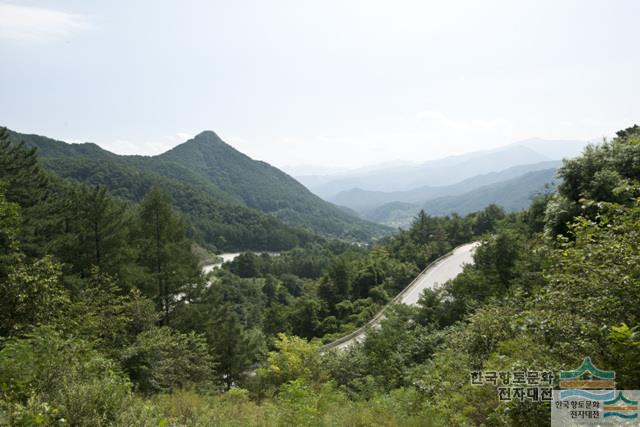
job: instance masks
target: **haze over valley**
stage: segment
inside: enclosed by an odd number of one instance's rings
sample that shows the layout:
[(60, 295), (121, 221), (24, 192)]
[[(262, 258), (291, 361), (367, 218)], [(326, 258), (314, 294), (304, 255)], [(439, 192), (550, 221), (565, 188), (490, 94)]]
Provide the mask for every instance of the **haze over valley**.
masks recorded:
[(528, 139), (493, 150), (475, 152), (434, 160), (420, 164), (405, 162), (388, 163), (349, 171), (320, 175), (296, 175), (297, 179), (312, 191), (326, 200), (354, 211), (364, 219), (395, 227), (406, 227), (421, 209), (432, 215), (465, 214), (479, 210), (493, 203), (511, 212), (524, 209), (535, 196), (550, 191), (556, 183), (555, 172), (564, 159), (576, 157), (590, 143), (586, 141)]

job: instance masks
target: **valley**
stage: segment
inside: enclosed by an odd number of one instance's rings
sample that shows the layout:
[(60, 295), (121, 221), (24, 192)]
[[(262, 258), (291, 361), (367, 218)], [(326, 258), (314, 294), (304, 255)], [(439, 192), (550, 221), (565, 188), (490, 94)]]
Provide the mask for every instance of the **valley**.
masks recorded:
[(557, 141), (533, 139), (511, 144), (505, 147), (489, 151), (481, 151), (435, 160), (420, 164), (408, 164), (395, 166), (388, 164), (332, 175), (301, 176), (296, 177), (314, 192), (328, 201), (351, 210), (364, 219), (395, 228), (406, 228), (421, 209), (432, 215), (465, 214), (482, 209), (493, 203), (510, 212), (518, 211), (527, 207), (535, 197), (550, 192), (557, 181), (555, 174), (563, 159), (576, 156), (588, 143), (584, 141)]

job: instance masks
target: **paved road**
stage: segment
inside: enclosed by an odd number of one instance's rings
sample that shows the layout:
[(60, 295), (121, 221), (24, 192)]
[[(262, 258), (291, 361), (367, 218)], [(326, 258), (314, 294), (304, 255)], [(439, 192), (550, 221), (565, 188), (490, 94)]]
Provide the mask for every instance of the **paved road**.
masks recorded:
[[(448, 256), (439, 260), (433, 264), (425, 271), (420, 274), (400, 295), (397, 302), (401, 302), (408, 305), (413, 305), (417, 303), (420, 296), (424, 289), (433, 288), (444, 283), (449, 280), (454, 278), (462, 271), (465, 264), (471, 264), (473, 261), (473, 252), (479, 243), (470, 243), (457, 248)], [(346, 349), (356, 342), (362, 342), (366, 335), (366, 329), (377, 326), (384, 317), (381, 311), (372, 321), (362, 328), (347, 341), (329, 344), (324, 348), (329, 348)]]
[(430, 288), (431, 289), (452, 279), (462, 272), (464, 264), (473, 264), (473, 252), (478, 243), (472, 243), (456, 248), (452, 254), (433, 265), (425, 272), (424, 271), (414, 283), (411, 290), (403, 294), (401, 302), (408, 305), (415, 305), (424, 289)]

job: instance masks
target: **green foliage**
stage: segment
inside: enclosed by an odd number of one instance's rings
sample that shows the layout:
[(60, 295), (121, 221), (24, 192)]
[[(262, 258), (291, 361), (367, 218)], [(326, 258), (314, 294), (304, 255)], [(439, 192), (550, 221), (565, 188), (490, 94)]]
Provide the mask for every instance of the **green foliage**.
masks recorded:
[(93, 343), (95, 347), (115, 360), (121, 360), (122, 350), (134, 342), (138, 334), (153, 328), (157, 322), (159, 317), (153, 302), (141, 294), (139, 290), (135, 289), (123, 294), (113, 278), (100, 272), (95, 268), (90, 279), (83, 283), (82, 288), (78, 289), (67, 311), (66, 317), (60, 322), (59, 327), (67, 332), (81, 337)]
[(128, 213), (126, 204), (110, 196), (105, 187), (88, 188), (83, 186), (77, 186), (69, 189), (66, 193), (64, 208), (62, 212), (64, 224), (63, 231), (50, 245), (52, 251), (58, 255), (62, 261), (73, 268), (73, 272), (81, 277), (88, 277), (93, 267), (98, 267), (101, 271), (112, 274), (124, 273), (123, 269), (127, 267), (127, 258), (131, 256), (131, 252), (126, 244), (128, 227), (131, 221), (127, 217)]
[(60, 266), (47, 257), (32, 264), (20, 263), (12, 267), (6, 280), (0, 280), (0, 331), (0, 336), (7, 337), (20, 335), (37, 325), (56, 322), (63, 317), (70, 301), (69, 294), (61, 282)]
[(15, 203), (9, 202), (4, 195), (5, 185), (0, 180), (0, 280), (5, 280), (10, 266), (18, 260), (18, 250), (19, 244), (18, 239), (18, 235), (20, 223), (19, 206)]
[(640, 329), (637, 325), (633, 327), (629, 327), (626, 323), (622, 322), (619, 326), (612, 326), (608, 338), (610, 342), (610, 347), (613, 354), (612, 358), (617, 369), (619, 381), (618, 387), (630, 388), (636, 385), (640, 379), (640, 363), (637, 357), (637, 353), (640, 346)]
[[(186, 291), (186, 286), (198, 283), (200, 275), (197, 260), (191, 252), (191, 245), (186, 237), (184, 224), (179, 216), (174, 212), (168, 195), (155, 186), (144, 198), (139, 209), (136, 236), (139, 247), (139, 259), (140, 265), (144, 266), (151, 275), (154, 289), (144, 289), (152, 295), (163, 314), (163, 322), (168, 323), (170, 315), (175, 305), (179, 294)], [(142, 285), (150, 286), (150, 282)]]
[(46, 326), (36, 329), (24, 338), (15, 338), (7, 342), (0, 352), (0, 388), (2, 392), (0, 407), (11, 425), (77, 425), (81, 426), (96, 425), (107, 425), (115, 421), (119, 413), (124, 410), (130, 395), (130, 383), (115, 364), (94, 350), (84, 341), (72, 338), (65, 338)]
[(260, 359), (264, 350), (264, 338), (260, 330), (244, 328), (230, 305), (224, 303), (215, 313), (207, 327), (207, 334), (211, 343), (213, 351), (219, 363), (217, 373), (228, 389), (245, 377), (250, 368)]
[(24, 142), (14, 143), (11, 139), (9, 133), (6, 128), (0, 128), (0, 180), (7, 183), (6, 197), (8, 201), (18, 204), (25, 207), (30, 207), (39, 201), (43, 194), (47, 179), (37, 163), (36, 148), (26, 149)]
[(146, 394), (161, 392), (169, 392), (175, 389), (196, 385), (212, 385), (214, 362), (208, 348), (206, 340), (203, 336), (193, 333), (183, 333), (177, 332), (167, 327), (150, 328), (139, 334), (133, 344), (126, 348), (121, 356), (124, 368), (139, 391)]
[(567, 234), (569, 225), (572, 219), (581, 214), (594, 220), (598, 213), (598, 202), (613, 202), (623, 204), (630, 204), (640, 193), (638, 186), (638, 178), (640, 174), (640, 146), (637, 142), (640, 138), (638, 127), (634, 126), (618, 133), (618, 136), (609, 142), (604, 142), (596, 146), (589, 146), (581, 156), (565, 162), (558, 172), (562, 182), (558, 187), (558, 191), (549, 205), (546, 213), (547, 231), (549, 235)]
[(257, 373), (261, 380), (263, 387), (268, 388), (276, 387), (297, 380), (301, 380), (318, 383), (323, 375), (320, 360), (319, 345), (315, 342), (308, 342), (305, 340), (294, 336), (290, 337), (284, 334), (278, 334), (278, 338), (274, 344), (277, 351), (273, 351), (269, 353), (267, 363), (265, 367), (258, 369)]
[(366, 339), (363, 344), (354, 346), (343, 355), (339, 352), (330, 355), (327, 361), (328, 368), (335, 381), (351, 394), (367, 397), (371, 397), (377, 392), (387, 392), (395, 388), (412, 385), (406, 374), (415, 366), (428, 360), (442, 340), (442, 335), (429, 326), (423, 326), (415, 321), (415, 308), (399, 305), (385, 311), (385, 319), (381, 323), (379, 328), (368, 331)]

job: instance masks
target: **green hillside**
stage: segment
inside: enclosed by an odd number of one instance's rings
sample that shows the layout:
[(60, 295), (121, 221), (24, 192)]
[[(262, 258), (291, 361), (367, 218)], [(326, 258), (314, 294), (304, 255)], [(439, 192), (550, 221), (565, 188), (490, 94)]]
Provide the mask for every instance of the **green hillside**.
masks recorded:
[(194, 240), (213, 248), (222, 250), (243, 249), (263, 249), (278, 250), (305, 244), (321, 235), (352, 240), (366, 240), (386, 233), (384, 228), (353, 217), (315, 196), (287, 175), (263, 162), (254, 161), (226, 144), (212, 132), (203, 132), (191, 140), (160, 156), (121, 156), (107, 151), (92, 143), (71, 144), (36, 135), (29, 135), (11, 132), (9, 137), (15, 141), (25, 141), (28, 146), (36, 147), (42, 164), (46, 169), (60, 176), (92, 185), (104, 184), (113, 194), (138, 203), (154, 184), (166, 190), (193, 227), (192, 232)]
[(444, 197), (428, 201), (423, 206), (424, 211), (433, 215), (447, 215), (455, 212), (462, 215), (480, 210), (490, 204), (497, 204), (508, 212), (512, 212), (524, 209), (530, 205), (533, 198), (537, 195), (548, 191), (547, 186), (554, 183), (556, 169), (552, 168), (539, 171), (530, 172), (522, 176), (505, 181), (485, 186), (458, 196)]
[(213, 131), (204, 131), (194, 138), (157, 157), (157, 159), (185, 166), (210, 181), (227, 194), (232, 195), (247, 206), (274, 215), (287, 224), (306, 227), (316, 232), (333, 236), (347, 236), (364, 239), (383, 231), (380, 227), (358, 219), (344, 212), (335, 206), (320, 199), (293, 178), (265, 162), (253, 160), (225, 143)]

